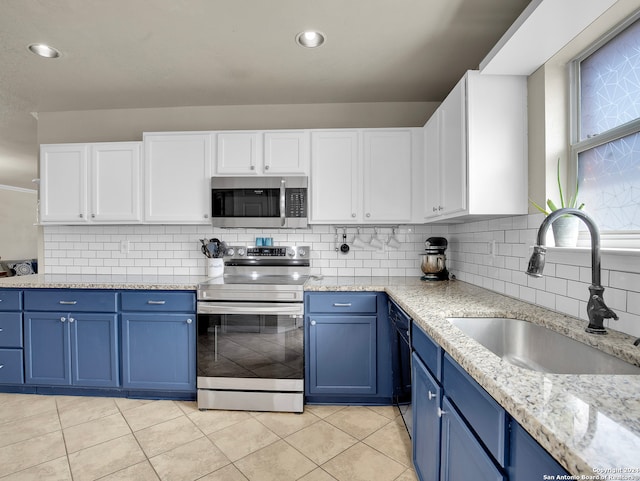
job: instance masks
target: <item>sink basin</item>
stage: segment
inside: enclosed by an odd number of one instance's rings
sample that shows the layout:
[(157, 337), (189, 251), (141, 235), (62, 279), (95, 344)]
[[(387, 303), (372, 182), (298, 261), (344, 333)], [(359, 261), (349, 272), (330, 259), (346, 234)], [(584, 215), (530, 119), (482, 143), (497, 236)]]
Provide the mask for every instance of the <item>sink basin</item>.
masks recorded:
[(449, 318), (450, 322), (479, 343), (506, 361), (519, 367), (537, 371), (562, 374), (640, 374), (640, 368), (601, 351), (542, 326), (518, 319), (494, 318)]

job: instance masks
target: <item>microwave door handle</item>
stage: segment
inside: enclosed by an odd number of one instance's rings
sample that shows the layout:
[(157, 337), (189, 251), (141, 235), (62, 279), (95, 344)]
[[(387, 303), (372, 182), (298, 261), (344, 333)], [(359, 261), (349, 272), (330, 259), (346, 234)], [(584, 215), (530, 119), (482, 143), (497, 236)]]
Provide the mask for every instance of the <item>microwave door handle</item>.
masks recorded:
[(286, 205), (285, 199), (286, 191), (286, 183), (285, 179), (281, 179), (280, 194), (280, 210), (281, 226), (284, 227), (286, 223), (286, 219), (285, 215)]

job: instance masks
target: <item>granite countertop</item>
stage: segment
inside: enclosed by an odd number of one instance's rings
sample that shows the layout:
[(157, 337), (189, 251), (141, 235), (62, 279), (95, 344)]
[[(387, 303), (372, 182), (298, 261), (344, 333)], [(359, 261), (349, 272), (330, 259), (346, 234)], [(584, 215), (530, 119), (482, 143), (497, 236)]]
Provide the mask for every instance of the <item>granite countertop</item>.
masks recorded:
[(159, 276), (137, 275), (133, 276), (123, 275), (78, 275), (36, 274), (25, 276), (14, 276), (0, 279), (0, 288), (63, 288), (86, 289), (118, 289), (167, 290), (196, 290), (199, 283), (207, 280), (206, 276)]
[[(640, 376), (624, 375), (566, 375), (542, 373), (517, 367), (506, 362), (463, 333), (448, 321), (447, 317), (505, 317), (522, 319), (541, 324), (640, 366), (640, 348), (633, 346), (634, 337), (611, 330), (608, 336), (596, 336), (585, 333), (586, 322), (458, 281), (424, 283), (418, 279), (398, 278), (312, 278), (304, 287), (310, 291), (385, 291), (436, 341), (549, 452), (574, 476), (586, 476), (578, 479), (640, 479)], [(601, 473), (603, 478), (587, 478)]]

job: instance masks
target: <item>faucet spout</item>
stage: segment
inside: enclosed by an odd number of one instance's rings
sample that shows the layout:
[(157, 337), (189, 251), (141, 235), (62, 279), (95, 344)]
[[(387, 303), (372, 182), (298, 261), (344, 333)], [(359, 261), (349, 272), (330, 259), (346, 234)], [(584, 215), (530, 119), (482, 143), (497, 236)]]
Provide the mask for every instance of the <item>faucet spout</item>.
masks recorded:
[(595, 334), (608, 334), (603, 325), (604, 319), (612, 318), (617, 321), (618, 316), (610, 309), (606, 305), (603, 298), (604, 289), (601, 284), (600, 234), (596, 224), (591, 217), (581, 210), (572, 208), (561, 208), (548, 215), (542, 223), (537, 234), (537, 243), (528, 265), (526, 273), (534, 277), (541, 277), (544, 266), (546, 248), (544, 246), (545, 235), (550, 225), (558, 218), (565, 215), (572, 215), (581, 219), (588, 227), (591, 239), (591, 257), (592, 283), (589, 288), (590, 294), (587, 306), (587, 312), (589, 320), (589, 324), (585, 331)]

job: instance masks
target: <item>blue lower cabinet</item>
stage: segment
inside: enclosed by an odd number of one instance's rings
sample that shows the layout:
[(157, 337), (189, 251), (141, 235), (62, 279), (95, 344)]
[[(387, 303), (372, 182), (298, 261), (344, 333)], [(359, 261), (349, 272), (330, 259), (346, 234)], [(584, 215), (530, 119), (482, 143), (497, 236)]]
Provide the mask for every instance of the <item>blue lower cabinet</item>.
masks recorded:
[(70, 385), (86, 387), (117, 387), (119, 383), (117, 320), (117, 315), (100, 313), (24, 312), (24, 330), (25, 382), (29, 384), (52, 385)]
[(354, 315), (310, 315), (307, 320), (309, 353), (310, 357), (309, 367), (308, 390), (309, 394), (320, 394), (324, 393), (337, 394), (369, 395), (377, 392), (376, 374), (377, 370), (376, 330), (377, 320), (376, 316)]
[(476, 438), (456, 409), (445, 395), (443, 402), (441, 452), (441, 481), (505, 481), (505, 477), (497, 467)]
[(0, 384), (23, 384), (24, 380), (23, 365), (23, 353), (22, 349), (6, 349), (0, 348)]
[(160, 391), (195, 391), (196, 380), (195, 335), (195, 314), (123, 313), (121, 317), (122, 339), (122, 384), (124, 388)]
[(414, 467), (419, 480), (426, 481), (438, 481), (440, 469), (440, 450), (441, 420), (440, 416), (442, 389), (415, 352), (412, 355), (412, 378), (413, 382), (412, 397), (412, 446)]
[(511, 421), (510, 428), (510, 459), (508, 471), (510, 481), (538, 481), (544, 479), (560, 479), (561, 475), (567, 476), (570, 474), (516, 422)]

